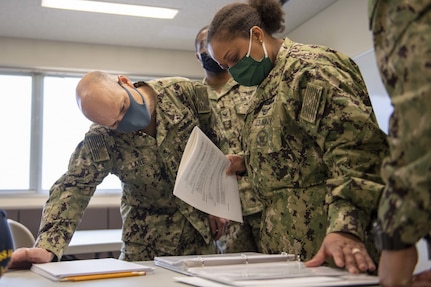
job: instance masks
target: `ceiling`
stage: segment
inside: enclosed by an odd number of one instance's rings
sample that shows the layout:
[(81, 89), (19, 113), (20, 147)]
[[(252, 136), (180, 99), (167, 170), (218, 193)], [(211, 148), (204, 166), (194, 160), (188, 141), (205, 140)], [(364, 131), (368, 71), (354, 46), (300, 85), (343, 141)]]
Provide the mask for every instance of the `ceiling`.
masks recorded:
[[(173, 20), (167, 20), (113, 15), (45, 8), (41, 8), (41, 0), (0, 0), (0, 37), (6, 37), (60, 41), (110, 45), (194, 51), (194, 39), (199, 29), (210, 22), (215, 12), (226, 4), (234, 2), (245, 2), (240, 0), (106, 0), (112, 2), (176, 8), (180, 10)], [(286, 31), (282, 34), (285, 35), (335, 2), (337, 0), (290, 0), (284, 4)]]

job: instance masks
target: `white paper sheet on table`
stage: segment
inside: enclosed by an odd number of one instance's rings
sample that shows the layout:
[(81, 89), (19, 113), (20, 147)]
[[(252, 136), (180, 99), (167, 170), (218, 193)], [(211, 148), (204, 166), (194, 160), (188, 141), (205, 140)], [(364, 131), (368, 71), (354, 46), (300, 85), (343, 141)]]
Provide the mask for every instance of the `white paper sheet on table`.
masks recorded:
[[(306, 268), (302, 262), (273, 262), (269, 263), (260, 263), (244, 265), (217, 266), (190, 268), (187, 271), (197, 277), (186, 278), (178, 277), (181, 282), (196, 286), (206, 287), (213, 284), (222, 284), (214, 286), (233, 286), (244, 287), (267, 286), (280, 286), (299, 287), (308, 286), (312, 287), (341, 286), (361, 286), (378, 285), (378, 277), (364, 274), (355, 275), (351, 274), (344, 270), (321, 266), (322, 267)], [(200, 279), (207, 279), (209, 282)]]
[(378, 282), (376, 278), (366, 278), (362, 275), (353, 275), (351, 279), (346, 278), (342, 279), (333, 277), (322, 277), (300, 278), (279, 279), (267, 280), (260, 280), (256, 282), (243, 282), (243, 284), (228, 285), (221, 283), (198, 277), (185, 276), (173, 277), (176, 281), (193, 286), (202, 287), (221, 287), (232, 286), (255, 287), (265, 287), (269, 286), (274, 287), (314, 287), (359, 286), (378, 286)]

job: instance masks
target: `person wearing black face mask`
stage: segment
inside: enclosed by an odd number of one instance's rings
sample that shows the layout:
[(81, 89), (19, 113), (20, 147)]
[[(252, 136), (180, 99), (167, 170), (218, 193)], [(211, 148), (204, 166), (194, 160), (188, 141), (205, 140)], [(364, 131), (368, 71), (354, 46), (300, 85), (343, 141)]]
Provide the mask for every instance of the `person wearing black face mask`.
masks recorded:
[(204, 71), (205, 75), (203, 82), (205, 84), (215, 91), (220, 93), (223, 88), (229, 81), (234, 83), (231, 76), (228, 71), (224, 69), (214, 60), (211, 57), (207, 52), (206, 37), (208, 30), (208, 25), (198, 31), (195, 41), (196, 56), (201, 64)]
[[(224, 150), (225, 153), (240, 153), (240, 140), (239, 136), (244, 124), (244, 115), (248, 108), (251, 98), (255, 91), (255, 87), (248, 87), (238, 84), (231, 76), (228, 71), (224, 69), (215, 61), (211, 57), (207, 51), (206, 39), (208, 30), (208, 26), (204, 26), (197, 34), (195, 41), (196, 56), (203, 68), (205, 75), (203, 82), (207, 86), (208, 96), (210, 100), (211, 107), (221, 126), (220, 131), (229, 144), (229, 150)], [(244, 223), (230, 222), (227, 226), (224, 236), (214, 242), (217, 253), (225, 253), (253, 251), (261, 251), (259, 240), (261, 213), (262, 206), (253, 194), (247, 177), (242, 177), (238, 181), (244, 218)]]

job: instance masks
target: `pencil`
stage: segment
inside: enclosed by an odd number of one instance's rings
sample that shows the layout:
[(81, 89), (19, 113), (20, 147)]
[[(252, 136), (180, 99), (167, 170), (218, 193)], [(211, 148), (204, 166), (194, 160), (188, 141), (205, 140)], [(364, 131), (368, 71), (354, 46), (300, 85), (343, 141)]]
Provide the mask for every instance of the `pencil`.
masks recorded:
[(141, 276), (146, 275), (146, 271), (137, 271), (135, 272), (124, 272), (110, 273), (102, 274), (82, 275), (65, 277), (60, 279), (59, 281), (62, 282), (73, 282), (77, 281), (94, 280), (100, 279), (117, 278), (126, 277), (137, 276)]

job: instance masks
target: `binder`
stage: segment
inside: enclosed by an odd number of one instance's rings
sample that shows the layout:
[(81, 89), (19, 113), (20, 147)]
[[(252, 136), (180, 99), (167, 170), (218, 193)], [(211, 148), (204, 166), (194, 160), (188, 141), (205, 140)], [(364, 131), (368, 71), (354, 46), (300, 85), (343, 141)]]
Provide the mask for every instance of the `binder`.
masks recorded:
[(252, 252), (246, 252), (242, 253), (213, 254), (203, 255), (172, 256), (154, 257), (154, 265), (187, 275), (192, 275), (189, 271), (190, 268), (197, 267), (222, 266), (229, 265), (252, 264), (270, 262), (282, 262), (293, 261), (297, 259), (297, 255), (284, 253), (278, 254), (267, 254)]
[(237, 253), (200, 255), (176, 256), (163, 256), (154, 258), (155, 265), (161, 267), (180, 273), (187, 276), (177, 276), (174, 280), (194, 286), (226, 286), (249, 287), (275, 286), (304, 287), (353, 286), (378, 286), (378, 277), (366, 274), (352, 274), (344, 269), (322, 266), (310, 268), (305, 266), (305, 264), (299, 260), (297, 255), (284, 253), (278, 254), (267, 254), (253, 252)]

